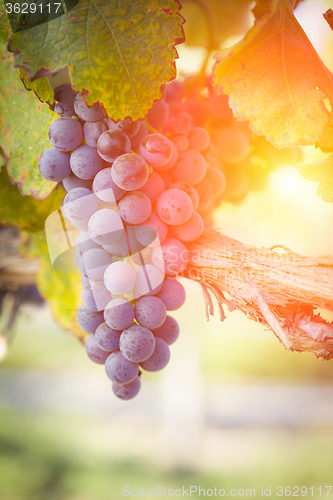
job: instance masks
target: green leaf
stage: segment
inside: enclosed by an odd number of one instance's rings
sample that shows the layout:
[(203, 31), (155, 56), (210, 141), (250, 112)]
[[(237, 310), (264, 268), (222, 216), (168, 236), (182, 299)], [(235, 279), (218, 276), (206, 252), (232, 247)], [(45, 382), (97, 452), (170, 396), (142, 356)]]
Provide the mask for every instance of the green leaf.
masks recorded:
[(176, 0), (80, 0), (77, 6), (70, 12), (50, 22), (13, 35), (9, 50), (15, 52), (15, 65), (24, 68), (31, 80), (56, 71), (68, 65), (74, 87), (80, 91), (86, 89), (89, 93), (87, 99), (88, 105), (98, 101), (103, 103), (109, 115), (115, 119), (121, 119), (128, 115), (135, 119), (143, 117), (152, 106), (153, 100), (161, 97), (160, 86), (176, 76), (174, 61), (178, 54), (174, 46), (183, 41), (182, 17), (178, 13), (180, 6)]
[[(12, 224), (29, 231), (39, 231), (44, 229), (46, 219), (48, 215), (60, 207), (63, 198), (65, 194), (64, 190), (60, 187), (54, 191), (44, 200), (37, 200), (30, 196), (22, 196), (16, 186), (11, 184), (7, 173), (6, 169), (2, 169), (0, 175), (0, 197), (1, 201), (0, 214), (0, 219), (1, 223), (5, 223)], [(0, 166), (1, 164), (1, 155), (0, 157)]]
[(32, 90), (36, 95), (41, 102), (46, 102), (50, 105), (53, 105), (54, 101), (54, 92), (49, 82), (47, 77), (42, 77), (35, 80), (31, 82), (28, 77), (25, 71), (21, 68), (19, 68), (20, 77), (24, 86), (28, 91)]
[(19, 75), (19, 71), (13, 66), (13, 55), (5, 51), (4, 47), (0, 48), (1, 53), (0, 64), (0, 145), (7, 160), (7, 169), (12, 182), (18, 185), (20, 192), (25, 195), (29, 195), (42, 200), (51, 193), (57, 184), (45, 180), (41, 176), (38, 169), (38, 160), (43, 151), (51, 146), (48, 140), (48, 129), (52, 121), (56, 118), (56, 114), (51, 111), (47, 104), (40, 103), (33, 92), (27, 92), (23, 85)]
[(9, 19), (5, 10), (5, 6), (3, 1), (1, 0), (0, 1), (0, 40), (8, 41), (9, 36), (12, 32)]
[(314, 181), (319, 181), (319, 185), (317, 193), (321, 196), (324, 201), (329, 202), (333, 202), (333, 154), (324, 159), (309, 165), (298, 165), (297, 168), (303, 177), (309, 180)]
[(323, 101), (326, 96), (333, 107), (333, 75), (323, 64), (294, 15), (289, 0), (262, 0), (257, 6), (256, 21), (253, 27), (238, 44), (221, 53), (214, 69), (215, 83), (219, 90), (229, 95), (229, 103), (236, 117), (241, 120), (248, 120), (253, 131), (259, 135), (263, 135), (277, 147), (293, 147), (313, 144), (321, 137), (324, 125), (329, 122), (329, 114)]

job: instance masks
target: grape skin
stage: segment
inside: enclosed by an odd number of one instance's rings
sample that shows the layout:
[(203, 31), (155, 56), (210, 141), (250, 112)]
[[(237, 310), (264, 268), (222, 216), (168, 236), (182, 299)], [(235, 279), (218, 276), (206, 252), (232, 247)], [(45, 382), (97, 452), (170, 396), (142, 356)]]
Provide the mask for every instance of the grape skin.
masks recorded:
[(137, 376), (133, 381), (127, 384), (118, 384), (114, 382), (112, 385), (112, 389), (116, 397), (117, 397), (122, 400), (128, 400), (132, 399), (138, 394), (140, 390), (141, 384), (139, 376)]
[(106, 161), (111, 163), (115, 161), (118, 157), (122, 155), (130, 152), (131, 148), (131, 144), (130, 140), (127, 135), (123, 132), (119, 130), (113, 129), (115, 130), (106, 130), (99, 138), (97, 144), (97, 150), (99, 155)]
[[(158, 216), (158, 215), (152, 212), (148, 218), (144, 222), (139, 225), (136, 225), (134, 229), (136, 238), (139, 242), (146, 247), (154, 247), (158, 245), (163, 242), (166, 238), (168, 233), (168, 228), (166, 224)], [(156, 239), (158, 235), (158, 240)]]
[(153, 167), (155, 171), (159, 172), (157, 173), (165, 172), (171, 169), (175, 165), (178, 160), (179, 154), (178, 150), (174, 143), (171, 140), (172, 148), (172, 154), (171, 158), (167, 163), (162, 166), (159, 167), (155, 166)]
[(187, 221), (190, 217), (193, 211), (193, 204), (191, 198), (183, 191), (179, 189), (175, 188), (173, 189), (169, 189), (160, 195), (157, 201), (156, 206), (157, 213), (161, 220), (170, 225), (177, 225), (182, 224)]
[(176, 147), (179, 152), (186, 151), (189, 147), (190, 144), (189, 141), (188, 137), (184, 135), (179, 135), (174, 138), (174, 141), (173, 141)]
[(128, 193), (119, 201), (118, 206), (119, 213), (122, 219), (129, 224), (134, 224), (136, 225), (144, 222), (148, 218), (151, 213), (151, 203), (148, 197), (143, 193), (139, 191), (135, 191)]
[(98, 198), (102, 201), (108, 203), (112, 203), (122, 198), (126, 192), (126, 191), (118, 187), (114, 182), (111, 175), (111, 166), (98, 172), (93, 181), (92, 188)]
[(150, 296), (158, 293), (162, 287), (163, 283), (164, 275), (157, 267), (150, 264), (146, 264), (143, 266), (141, 266), (136, 269), (136, 280), (133, 292), (134, 297)]
[(169, 112), (168, 107), (165, 101), (163, 99), (159, 101), (154, 100), (152, 108), (148, 111), (146, 118), (149, 123), (156, 129), (160, 129), (165, 123), (167, 120), (169, 116)]
[(104, 282), (107, 289), (112, 293), (116, 295), (122, 295), (130, 292), (133, 288), (135, 284), (136, 277), (135, 272), (132, 266), (127, 263), (120, 261), (111, 264), (106, 270), (104, 274)]
[(135, 149), (138, 148), (141, 142), (148, 134), (148, 129), (145, 123), (141, 121), (139, 122), (138, 122), (140, 126), (138, 131), (137, 134), (130, 139), (131, 141), (131, 149)]
[(52, 145), (62, 152), (67, 152), (72, 151), (79, 147), (82, 142), (83, 138), (83, 130), (81, 125), (76, 119), (69, 117), (61, 117), (52, 122), (49, 129), (49, 139)]
[(134, 307), (135, 317), (136, 321), (142, 326), (151, 329), (157, 328), (162, 325), (166, 318), (167, 314), (167, 310), (165, 305), (163, 301), (155, 296), (147, 296), (139, 299), (136, 303)]
[(78, 187), (82, 187), (87, 189), (92, 190), (92, 180), (87, 180), (81, 179), (75, 175), (71, 170), (70, 173), (62, 182), (64, 189), (68, 192)]
[(123, 232), (121, 237), (115, 242), (111, 244), (107, 245), (103, 245), (104, 250), (108, 252), (109, 254), (120, 257), (124, 257), (137, 252), (141, 246), (137, 240), (135, 236), (134, 227), (128, 226)]
[(139, 149), (141, 157), (145, 159), (148, 165), (160, 167), (166, 164), (172, 157), (173, 151), (173, 147), (170, 140), (165, 136), (161, 134), (156, 133), (147, 135), (141, 142)]
[(200, 152), (204, 150), (209, 146), (210, 142), (210, 138), (209, 134), (204, 128), (200, 127), (195, 127), (190, 133), (188, 138), (190, 147)]
[(81, 299), (84, 306), (88, 309), (92, 311), (103, 311), (105, 307), (112, 299), (111, 294), (105, 286), (102, 281), (94, 281), (85, 286), (81, 294)]
[(85, 103), (81, 94), (77, 94), (74, 101), (74, 109), (77, 116), (83, 120), (87, 122), (95, 122), (101, 120), (106, 114), (105, 110), (101, 104), (96, 103), (91, 106), (89, 106)]
[(186, 294), (185, 289), (181, 283), (174, 279), (166, 278), (163, 283), (161, 290), (156, 294), (156, 298), (157, 297), (163, 301), (168, 311), (173, 311), (178, 309), (182, 307), (185, 302), (186, 298)]
[(155, 338), (160, 338), (165, 341), (168, 345), (172, 345), (178, 338), (180, 329), (179, 330), (179, 325), (175, 319), (171, 316), (167, 316), (165, 322), (159, 327), (153, 331)]
[(91, 280), (98, 281), (103, 281), (104, 272), (111, 263), (111, 259), (108, 253), (103, 250), (99, 248), (94, 248), (87, 251), (82, 255), (81, 260), (81, 267), (80, 265), (81, 272)]
[(100, 349), (96, 341), (95, 336), (94, 334), (91, 334), (88, 338), (85, 345), (86, 352), (90, 360), (98, 364), (105, 364), (107, 357), (108, 359), (109, 353), (104, 351)]
[(136, 136), (140, 129), (140, 122), (136, 121), (134, 121), (129, 117), (128, 117), (123, 120), (119, 120), (116, 124), (116, 128), (126, 134), (130, 139)]
[(160, 247), (154, 248), (152, 254), (152, 260), (154, 265), (160, 269), (165, 271), (166, 276), (174, 276), (182, 272), (186, 267), (188, 263), (189, 258), (187, 249), (184, 244), (177, 239), (173, 238), (167, 238)]
[(79, 325), (82, 330), (88, 333), (93, 334), (96, 330), (99, 325), (104, 321), (102, 312), (95, 312), (88, 310), (85, 306), (81, 306), (78, 311), (77, 316), (77, 320)]
[(155, 204), (159, 196), (165, 191), (165, 187), (164, 182), (161, 176), (153, 170), (149, 175), (147, 180), (143, 187), (141, 187), (139, 191), (144, 193), (150, 200), (152, 205)]
[(187, 194), (188, 194), (192, 201), (193, 206), (193, 210), (197, 210), (197, 209), (199, 205), (199, 195), (196, 189), (192, 186), (186, 182), (183, 182), (179, 181), (181, 182), (172, 183), (169, 187), (169, 189), (179, 189), (183, 191)]
[(63, 152), (54, 147), (50, 147), (43, 152), (39, 160), (38, 164), (39, 170), (43, 178), (52, 182), (58, 182), (62, 181), (71, 174), (70, 163), (70, 157), (69, 153)]
[(91, 147), (87, 145), (81, 145), (76, 150), (72, 152), (70, 160), (70, 165), (73, 172), (79, 178), (87, 180), (92, 179), (96, 176), (96, 174), (106, 166), (104, 162), (98, 153), (96, 149)]
[(165, 186), (165, 189), (169, 189), (173, 181), (169, 173), (170, 172), (160, 172), (159, 170), (159, 174), (162, 178)]
[(149, 372), (154, 372), (162, 370), (168, 363), (170, 359), (170, 350), (168, 345), (165, 341), (158, 337), (155, 337), (155, 348), (154, 352), (151, 357), (144, 361), (139, 364), (145, 370)]
[(75, 115), (74, 102), (75, 96), (79, 93), (73, 89), (70, 83), (65, 83), (58, 86), (54, 90), (54, 111), (58, 114), (62, 116), (66, 116), (70, 117)]
[(97, 148), (97, 142), (102, 134), (107, 130), (107, 126), (105, 122), (101, 120), (100, 121), (94, 122), (85, 122), (83, 126), (83, 131), (86, 144), (91, 147), (96, 148)]
[(183, 224), (175, 226), (172, 228), (174, 236), (180, 240), (180, 241), (187, 242), (195, 241), (197, 239), (202, 235), (204, 228), (204, 223), (202, 218), (200, 214), (194, 211), (191, 216), (190, 219)]
[(95, 338), (96, 342), (100, 349), (109, 353), (114, 351), (119, 350), (119, 342), (120, 336), (122, 332), (121, 330), (115, 330), (111, 328), (104, 322), (100, 324), (97, 328), (95, 332)]
[(100, 209), (91, 216), (89, 220), (88, 227), (88, 232), (91, 238), (97, 243), (101, 245), (106, 245), (111, 244), (119, 240), (123, 233), (124, 227), (120, 215), (116, 211), (109, 209)]
[(126, 191), (134, 191), (141, 188), (147, 181), (149, 173), (149, 169), (147, 164), (142, 157), (134, 153), (128, 153), (120, 156), (114, 161), (111, 172), (112, 178), (115, 184)]
[(220, 170), (214, 167), (209, 167), (211, 168), (208, 168), (204, 179), (211, 183), (214, 199), (222, 194), (223, 194), (226, 188), (227, 182), (225, 174)]
[(155, 348), (155, 337), (149, 329), (139, 325), (134, 325), (127, 329), (123, 331), (120, 337), (119, 346), (120, 346), (120, 350), (124, 357), (130, 361), (137, 363), (144, 361), (150, 357), (153, 353)]
[(201, 153), (193, 149), (189, 148), (188, 150), (179, 153), (179, 157), (177, 162), (175, 166), (170, 170), (170, 174), (174, 182), (180, 182), (178, 181), (186, 182), (194, 186), (202, 181), (205, 176), (207, 168), (206, 164), (205, 159)]
[(81, 221), (89, 219), (98, 209), (98, 204), (97, 199), (93, 193), (89, 189), (83, 188), (75, 188), (66, 194), (63, 204), (62, 211), (65, 217), (71, 220)]
[(107, 324), (113, 329), (118, 330), (123, 330), (130, 327), (134, 320), (134, 308), (128, 300), (124, 298), (118, 298), (114, 299), (107, 304), (104, 313), (104, 319)]
[(120, 384), (127, 384), (133, 381), (137, 377), (139, 370), (139, 364), (131, 362), (124, 357), (120, 351), (115, 351), (110, 354), (107, 359), (105, 363), (105, 371), (108, 378), (113, 382)]

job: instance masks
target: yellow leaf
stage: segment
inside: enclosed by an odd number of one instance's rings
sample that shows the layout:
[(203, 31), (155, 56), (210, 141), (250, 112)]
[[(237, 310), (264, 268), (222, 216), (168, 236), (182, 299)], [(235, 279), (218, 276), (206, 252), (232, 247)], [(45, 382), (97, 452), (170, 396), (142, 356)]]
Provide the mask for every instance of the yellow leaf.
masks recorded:
[(324, 201), (329, 202), (333, 202), (333, 154), (324, 159), (309, 165), (298, 165), (297, 168), (303, 177), (309, 180), (315, 181), (319, 181), (319, 185), (317, 193), (322, 197)]

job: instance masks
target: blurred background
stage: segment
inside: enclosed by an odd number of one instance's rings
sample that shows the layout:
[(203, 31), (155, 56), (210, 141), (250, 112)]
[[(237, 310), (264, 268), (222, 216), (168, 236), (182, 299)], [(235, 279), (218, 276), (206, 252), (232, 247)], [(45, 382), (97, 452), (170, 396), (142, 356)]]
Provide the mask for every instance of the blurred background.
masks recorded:
[[(229, 313), (224, 323), (220, 323), (215, 302), (216, 316), (206, 323), (201, 286), (183, 279), (188, 299), (182, 309), (172, 314), (180, 324), (181, 336), (171, 348), (171, 362), (161, 374), (145, 374), (141, 392), (134, 401), (122, 402), (113, 397), (110, 383), (105, 377), (103, 367), (93, 364), (86, 356), (82, 345), (53, 321), (48, 305), (22, 307), (7, 357), (2, 362), (0, 372), (0, 499), (5, 500), (100, 500), (123, 498), (123, 486), (147, 489), (159, 485), (174, 489), (195, 485), (204, 488), (242, 489), (256, 488), (256, 496), (261, 496), (261, 488), (272, 486), (272, 497), (278, 486), (314, 486), (313, 495), (309, 489), (307, 496), (318, 499), (327, 494), (324, 486), (332, 484), (333, 451), (333, 362), (320, 362), (313, 355), (286, 352), (274, 335), (236, 312)], [(316, 195), (317, 184), (303, 179), (294, 167), (286, 165), (270, 173), (268, 186), (264, 190), (250, 192), (240, 205), (225, 203), (215, 214), (215, 226), (229, 236), (251, 245), (268, 247), (275, 244), (282, 244), (302, 254), (333, 254), (333, 207)], [(200, 55), (197, 49), (184, 46), (180, 48), (179, 70), (189, 71), (188, 66), (194, 71)], [(323, 30), (320, 26), (316, 32), (324, 59), (332, 57), (333, 34), (326, 31), (324, 42), (319, 40)], [(325, 156), (309, 146), (303, 149), (305, 163)], [(314, 13), (310, 9), (304, 17), (304, 27)]]

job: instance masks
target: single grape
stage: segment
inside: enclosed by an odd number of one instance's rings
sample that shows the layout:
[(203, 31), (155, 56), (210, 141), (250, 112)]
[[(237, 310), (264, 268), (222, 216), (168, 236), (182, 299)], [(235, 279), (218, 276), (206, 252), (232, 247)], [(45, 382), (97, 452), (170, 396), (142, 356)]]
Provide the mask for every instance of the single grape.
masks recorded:
[(134, 191), (129, 193), (128, 193), (119, 201), (118, 206), (119, 213), (121, 217), (126, 223), (135, 225), (143, 223), (147, 219), (151, 213), (151, 203), (149, 198), (143, 193), (139, 191)]
[(154, 171), (152, 171), (149, 175), (147, 180), (143, 187), (141, 187), (139, 191), (147, 195), (151, 202), (151, 204), (155, 204), (159, 196), (165, 191), (165, 187), (164, 182), (162, 178), (159, 174)]
[(225, 174), (220, 170), (219, 169), (214, 167), (209, 167), (211, 168), (208, 168), (204, 179), (211, 183), (214, 198), (215, 198), (219, 196), (225, 191), (227, 182)]
[(81, 272), (91, 280), (98, 281), (103, 281), (104, 272), (111, 263), (111, 259), (108, 253), (103, 250), (99, 248), (94, 248), (87, 251), (82, 255), (81, 260)]
[(140, 122), (138, 121), (134, 121), (129, 117), (127, 117), (123, 120), (119, 120), (116, 124), (117, 129), (123, 132), (127, 135), (128, 138), (133, 138), (139, 132), (140, 126)]
[(178, 239), (183, 242), (190, 242), (194, 241), (199, 238), (202, 234), (204, 229), (204, 223), (202, 218), (200, 214), (194, 211), (191, 216), (190, 219), (183, 224), (175, 226), (174, 225), (172, 229), (174, 236)]
[(104, 313), (104, 318), (107, 325), (116, 330), (123, 330), (130, 327), (134, 320), (134, 309), (131, 303), (127, 299), (123, 298), (116, 298), (109, 302), (106, 306)]
[(166, 276), (173, 276), (182, 272), (186, 268), (189, 259), (188, 252), (184, 244), (178, 240), (174, 238), (168, 238), (162, 243), (161, 247), (157, 247), (153, 249), (152, 256), (152, 260), (154, 265), (163, 271), (164, 269)]
[(66, 83), (58, 86), (54, 89), (54, 111), (58, 114), (62, 116), (69, 117), (75, 115), (74, 106), (74, 102), (75, 96), (79, 93), (73, 89), (70, 83)]
[(85, 188), (75, 188), (66, 194), (63, 205), (62, 210), (63, 215), (72, 222), (75, 227), (78, 227), (82, 230), (86, 231), (88, 223), (88, 219), (96, 212), (98, 208), (98, 204), (97, 199), (93, 193), (89, 190)]
[(166, 342), (169, 345), (173, 344), (177, 340), (179, 336), (179, 325), (175, 319), (171, 316), (167, 316), (166, 319), (162, 325), (153, 331), (155, 338), (160, 338)]
[(81, 94), (77, 94), (74, 101), (74, 109), (77, 116), (83, 120), (87, 122), (95, 122), (100, 120), (106, 115), (106, 111), (102, 105), (98, 103), (93, 104), (92, 106), (88, 106), (83, 99)]
[(90, 360), (98, 364), (105, 364), (106, 360), (110, 354), (110, 353), (106, 352), (99, 348), (99, 347), (96, 341), (95, 336), (94, 334), (91, 334), (88, 338), (85, 345), (86, 352)]
[(71, 173), (70, 164), (70, 154), (65, 152), (60, 151), (54, 147), (50, 147), (43, 152), (39, 160), (38, 164), (39, 170), (43, 178), (50, 181), (55, 182), (59, 182), (64, 180)]
[(171, 119), (171, 128), (174, 135), (183, 135), (188, 136), (191, 131), (192, 131), (194, 127), (193, 118), (190, 114), (184, 111), (178, 114), (178, 115)]
[(139, 299), (134, 306), (135, 318), (140, 325), (150, 329), (156, 328), (162, 325), (165, 320), (167, 314), (167, 310), (165, 305), (163, 301), (155, 296), (147, 296)]
[(79, 147), (82, 142), (83, 138), (83, 132), (81, 124), (75, 119), (70, 117), (61, 117), (52, 122), (49, 131), (49, 139), (52, 145), (58, 149), (63, 152), (67, 152), (72, 151)]
[(131, 362), (124, 357), (120, 351), (115, 351), (110, 354), (107, 359), (105, 363), (105, 371), (107, 376), (110, 380), (119, 384), (127, 384), (131, 382), (138, 376), (139, 370), (139, 364)]
[(81, 329), (86, 332), (93, 334), (96, 330), (99, 325), (104, 321), (102, 312), (95, 312), (91, 311), (85, 307), (81, 306), (78, 311), (77, 316), (77, 321)]
[(96, 148), (97, 148), (97, 142), (102, 134), (107, 130), (107, 126), (105, 122), (101, 120), (100, 121), (92, 122), (85, 122), (83, 127), (83, 131), (86, 144), (91, 147)]
[(131, 138), (131, 149), (133, 150), (139, 147), (139, 146), (141, 142), (148, 134), (148, 129), (145, 123), (141, 121), (139, 121), (139, 129), (136, 135)]
[(238, 164), (244, 161), (248, 157), (250, 150), (250, 143), (249, 139), (245, 133), (241, 130), (234, 128), (224, 128), (217, 138), (216, 143), (219, 149), (220, 153), (220, 157), (223, 162), (234, 165)]
[(193, 210), (197, 210), (197, 209), (199, 205), (199, 197), (198, 193), (196, 189), (186, 182), (178, 181), (180, 182), (172, 183), (169, 187), (169, 189), (179, 189), (185, 192), (191, 198), (193, 205)]
[(153, 354), (155, 347), (155, 339), (153, 334), (149, 329), (139, 325), (134, 325), (121, 333), (119, 344), (120, 350), (124, 357), (130, 361), (137, 363), (141, 362), (149, 358)]
[(168, 363), (170, 359), (170, 350), (168, 345), (165, 341), (158, 337), (155, 337), (155, 348), (154, 352), (151, 357), (144, 361), (139, 364), (145, 370), (149, 372), (154, 372), (162, 370)]
[(205, 160), (201, 153), (193, 149), (189, 148), (188, 150), (179, 153), (179, 157), (177, 162), (175, 166), (170, 170), (170, 174), (174, 182), (182, 181), (194, 186), (200, 182), (204, 178), (206, 173), (207, 167)]
[(162, 166), (158, 167), (156, 166), (152, 167), (162, 176), (162, 173), (167, 171), (171, 169), (175, 165), (178, 160), (179, 154), (178, 150), (175, 144), (171, 141), (172, 147), (172, 154), (171, 158), (167, 163)]
[(62, 183), (65, 190), (66, 191), (68, 192), (75, 188), (81, 187), (87, 189), (92, 190), (92, 180), (87, 180), (81, 179), (78, 177), (71, 171), (69, 175), (64, 179)]
[(103, 245), (104, 250), (108, 252), (109, 254), (120, 257), (125, 257), (137, 252), (141, 246), (137, 240), (135, 234), (134, 227), (129, 226), (124, 229), (121, 237), (115, 242), (109, 245)]
[(173, 148), (171, 141), (166, 137), (162, 134), (154, 133), (147, 136), (141, 141), (139, 149), (141, 157), (144, 158), (149, 165), (153, 166), (160, 167), (166, 164), (172, 158)]
[(145, 160), (138, 155), (133, 153), (128, 153), (120, 156), (114, 161), (111, 172), (112, 178), (116, 185), (127, 191), (133, 191), (141, 188), (147, 181), (149, 173), (149, 169)]
[(187, 136), (183, 135), (178, 135), (174, 138), (173, 142), (179, 152), (186, 151), (189, 147), (189, 140)]
[(98, 172), (103, 169), (106, 165), (97, 152), (96, 149), (91, 147), (87, 145), (81, 145), (71, 154), (70, 163), (71, 168), (74, 174), (78, 177), (82, 179), (93, 179)]
[(164, 88), (163, 97), (167, 103), (170, 103), (176, 101), (181, 101), (181, 100), (183, 96), (184, 87), (183, 87), (182, 83), (177, 80), (171, 80), (173, 81), (167, 83)]
[(201, 214), (211, 212), (213, 208), (214, 204), (214, 198), (212, 185), (205, 177), (200, 183), (196, 185), (196, 189), (199, 195), (199, 204), (197, 212)]
[(132, 382), (125, 384), (120, 384), (113, 382), (112, 387), (113, 393), (114, 391), (115, 396), (122, 400), (129, 400), (134, 398), (139, 393), (141, 385), (140, 378), (138, 375)]
[(112, 244), (121, 238), (124, 229), (122, 221), (120, 215), (116, 211), (109, 209), (100, 209), (91, 216), (89, 220), (88, 227), (88, 232), (91, 238), (97, 243), (103, 246), (104, 245)]
[(136, 269), (136, 280), (133, 292), (134, 297), (151, 296), (157, 294), (161, 289), (163, 284), (164, 274), (156, 267), (150, 264), (145, 264)]
[(81, 294), (81, 299), (84, 306), (88, 309), (92, 311), (100, 311), (104, 310), (105, 306), (110, 302), (112, 298), (110, 293), (102, 281), (95, 281), (85, 286)]
[(111, 175), (111, 166), (98, 172), (94, 179), (93, 184), (93, 190), (98, 198), (102, 201), (106, 203), (113, 203), (123, 197), (126, 191), (118, 187), (114, 182)]
[(135, 226), (135, 236), (139, 243), (146, 247), (154, 247), (158, 245), (164, 241), (167, 236), (168, 231), (168, 227), (158, 216), (158, 215), (152, 212), (148, 218), (144, 222), (137, 226)]
[(133, 288), (135, 283), (136, 277), (135, 272), (132, 266), (127, 263), (122, 261), (118, 261), (111, 264), (106, 270), (104, 274), (104, 282), (107, 289), (112, 293), (116, 295), (122, 295), (130, 292)]
[(190, 133), (188, 137), (190, 147), (198, 151), (202, 151), (206, 149), (209, 145), (210, 143), (210, 136), (209, 134), (204, 128), (200, 127), (194, 127), (194, 128)]
[(106, 130), (99, 138), (97, 144), (97, 149), (98, 153), (105, 161), (109, 162), (113, 162), (119, 157), (124, 154), (129, 153), (131, 149), (131, 144), (130, 140), (127, 135), (123, 132), (114, 128), (113, 130)]
[(182, 224), (187, 221), (190, 217), (193, 211), (193, 204), (191, 199), (188, 194), (181, 190), (176, 188), (177, 189), (169, 189), (160, 195), (157, 201), (156, 207), (157, 213), (161, 220), (170, 225), (177, 225)]
[(154, 100), (152, 108), (148, 111), (146, 118), (149, 123), (156, 129), (160, 129), (164, 124), (167, 120), (169, 116), (169, 112), (168, 107), (165, 101), (163, 99), (159, 101)]
[(178, 309), (182, 307), (185, 302), (186, 298), (186, 293), (183, 285), (174, 279), (166, 278), (163, 283), (161, 290), (155, 295), (163, 301), (168, 311), (173, 311)]
[(114, 330), (111, 328), (104, 322), (99, 325), (95, 332), (95, 339), (98, 347), (104, 351), (111, 352), (119, 350), (119, 341), (122, 331), (118, 330)]

